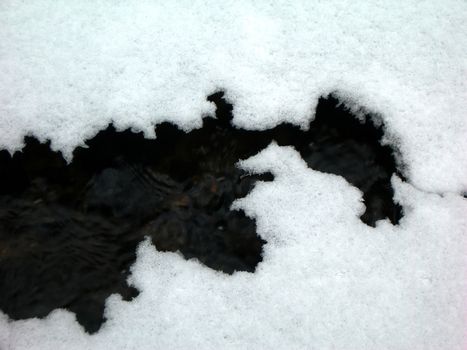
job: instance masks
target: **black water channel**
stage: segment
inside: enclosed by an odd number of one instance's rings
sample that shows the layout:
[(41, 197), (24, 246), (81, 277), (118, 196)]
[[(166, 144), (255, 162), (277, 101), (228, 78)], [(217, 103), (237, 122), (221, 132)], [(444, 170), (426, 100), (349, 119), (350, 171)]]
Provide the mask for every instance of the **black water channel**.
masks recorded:
[(287, 123), (265, 131), (255, 131), (239, 129), (231, 125), (232, 109), (220, 92), (207, 98), (217, 105), (216, 118), (205, 118), (202, 128), (186, 133), (167, 122), (156, 127), (157, 139), (151, 140), (129, 130), (118, 132), (111, 126), (86, 142), (89, 148), (77, 148), (69, 165), (58, 152), (30, 137), (26, 138), (26, 147), (12, 156), (6, 151), (0, 151), (0, 309), (14, 319), (44, 317), (56, 308), (65, 308), (75, 313), (80, 324), (90, 333), (96, 332), (102, 324), (105, 299), (112, 293), (120, 293), (125, 300), (133, 299), (139, 292), (126, 284), (130, 266), (135, 262), (137, 245), (148, 235), (160, 251), (180, 251), (186, 259), (195, 258), (208, 267), (230, 274), (236, 271), (253, 271), (262, 258), (262, 246), (267, 243), (257, 235), (255, 221), (240, 211), (230, 211), (234, 199), (246, 196), (258, 180), (273, 181), (273, 175), (247, 176), (234, 164), (259, 152), (274, 140), (280, 145), (293, 145), (311, 168), (322, 172), (340, 175), (362, 191), (366, 210), (360, 220), (373, 227), (376, 221), (387, 218), (396, 225), (402, 214), (401, 207), (393, 201), (393, 189), (389, 180), (393, 174), (403, 177), (396, 167), (395, 150), (380, 143), (385, 129), (375, 116), (367, 115), (362, 120), (354, 116), (332, 95), (320, 99), (316, 109), (316, 115), (307, 132)]

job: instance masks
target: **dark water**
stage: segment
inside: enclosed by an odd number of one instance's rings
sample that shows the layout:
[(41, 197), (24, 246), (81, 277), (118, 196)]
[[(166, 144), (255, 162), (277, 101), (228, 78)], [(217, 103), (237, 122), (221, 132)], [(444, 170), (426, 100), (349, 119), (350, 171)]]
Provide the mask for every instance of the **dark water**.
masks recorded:
[(281, 125), (266, 131), (248, 131), (231, 127), (231, 106), (224, 101), (221, 92), (208, 97), (217, 104), (217, 119), (205, 118), (203, 128), (186, 133), (167, 123), (157, 126), (157, 140), (146, 140), (142, 134), (129, 131), (118, 132), (111, 126), (87, 142), (89, 148), (76, 148), (72, 164), (67, 165), (59, 153), (51, 151), (48, 144), (40, 144), (35, 138), (26, 138), (26, 148), (12, 157), (5, 151), (0, 152), (0, 309), (14, 319), (43, 317), (56, 308), (65, 308), (76, 313), (78, 320), (89, 333), (97, 331), (103, 322), (104, 301), (111, 293), (119, 293), (128, 301), (139, 293), (125, 283), (129, 268), (135, 260), (136, 245), (149, 235), (159, 251), (181, 251), (187, 259), (196, 258), (209, 267), (230, 274), (237, 270), (253, 272), (261, 259), (262, 247), (266, 242), (257, 236), (255, 222), (240, 211), (229, 211), (230, 205), (235, 199), (247, 195), (258, 179), (271, 181), (273, 175), (247, 176), (234, 166), (238, 160), (254, 155), (275, 139), (280, 145), (294, 145), (312, 169), (340, 175), (363, 192), (366, 209), (360, 220), (372, 227), (378, 219), (387, 218), (396, 225), (401, 216), (401, 208), (392, 201), (393, 193), (389, 178), (397, 172), (392, 148), (380, 144), (384, 126), (375, 127), (368, 116), (363, 124), (350, 114), (331, 96), (319, 100), (315, 118), (306, 132), (290, 125)]

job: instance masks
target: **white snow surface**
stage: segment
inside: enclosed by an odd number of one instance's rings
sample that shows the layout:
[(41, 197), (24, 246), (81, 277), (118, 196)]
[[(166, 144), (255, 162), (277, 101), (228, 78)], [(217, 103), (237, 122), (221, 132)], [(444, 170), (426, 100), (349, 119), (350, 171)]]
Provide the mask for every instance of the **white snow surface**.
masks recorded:
[(345, 102), (380, 114), (387, 127), (387, 141), (399, 148), (409, 182), (393, 177), (396, 198), (406, 211), (398, 227), (382, 220), (372, 229), (358, 220), (363, 210), (361, 193), (341, 177), (310, 170), (293, 148), (273, 145), (239, 165), (252, 172), (270, 171), (277, 176), (272, 183), (259, 182), (250, 194), (233, 205), (257, 220), (258, 232), (266, 241), (264, 256), (255, 273), (238, 272), (230, 277), (177, 254), (159, 252), (147, 241), (140, 245), (129, 281), (142, 292), (130, 303), (113, 294), (106, 302), (107, 321), (96, 335), (87, 335), (69, 311), (56, 310), (43, 320), (12, 321), (0, 312), (0, 349), (241, 349), (467, 349), (467, 201), (458, 194), (467, 189), (467, 1), (387, 1), (196, 1), (40, 0), (34, 1), (0, 0), (0, 148), (19, 150), (27, 133), (52, 141), (52, 146), (70, 159), (73, 149), (112, 121), (119, 128), (133, 127), (154, 138), (154, 125), (168, 119), (186, 130), (201, 126), (202, 115), (213, 114), (214, 106), (205, 97), (221, 88), (234, 106), (234, 123), (243, 128), (266, 129), (285, 120), (305, 127), (312, 118), (318, 97), (336, 91)]
[(258, 231), (267, 241), (264, 258), (254, 273), (238, 272), (231, 276), (212, 270), (194, 260), (186, 261), (180, 254), (159, 252), (147, 241), (140, 246), (130, 280), (142, 292), (133, 302), (125, 302), (115, 294), (107, 300), (106, 313), (108, 320), (95, 336), (86, 335), (71, 313), (62, 310), (53, 312), (47, 319), (18, 321), (2, 325), (10, 330), (9, 343), (13, 349), (340, 349), (464, 349), (467, 302), (466, 246), (467, 202), (456, 195), (440, 196), (419, 191), (395, 178), (394, 183), (400, 201), (408, 210), (398, 227), (381, 220), (375, 230), (367, 226), (358, 219), (363, 209), (361, 194), (341, 177), (310, 170), (294, 149), (273, 144), (256, 156), (241, 163), (244, 168), (259, 171), (270, 170), (277, 178), (271, 183), (259, 182), (250, 195), (234, 204), (257, 219)]
[(51, 139), (54, 148), (61, 150), (70, 158), (73, 149), (112, 121), (120, 128), (132, 127), (153, 136), (154, 124), (170, 119), (184, 129), (200, 127), (202, 114), (213, 114), (213, 105), (206, 101), (206, 95), (224, 88), (235, 106), (235, 121), (237, 125), (250, 128), (267, 128), (285, 120), (305, 126), (311, 118), (319, 96), (335, 90), (384, 116), (389, 129), (397, 140), (406, 160), (410, 179), (420, 187), (432, 191), (458, 191), (467, 189), (466, 115), (467, 105), (467, 4), (464, 0), (391, 2), (387, 1), (193, 1), (41, 0), (30, 1), (2, 0), (0, 4), (0, 147), (12, 150), (21, 148), (24, 134), (33, 133), (43, 139)]

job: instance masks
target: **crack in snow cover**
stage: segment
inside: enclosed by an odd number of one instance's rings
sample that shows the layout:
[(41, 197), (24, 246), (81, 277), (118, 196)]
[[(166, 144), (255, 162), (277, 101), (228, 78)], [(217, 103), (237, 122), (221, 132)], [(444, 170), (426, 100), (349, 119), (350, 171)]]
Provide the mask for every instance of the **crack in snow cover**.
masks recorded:
[(0, 2), (0, 146), (11, 151), (21, 148), (25, 134), (33, 133), (70, 157), (72, 150), (112, 121), (121, 129), (130, 126), (151, 136), (154, 125), (168, 119), (186, 130), (201, 126), (201, 115), (213, 114), (213, 105), (203, 99), (221, 86), (227, 88), (227, 98), (234, 103), (235, 124), (245, 128), (267, 129), (284, 120), (305, 126), (320, 95), (339, 88), (343, 97), (380, 113), (406, 160), (408, 181), (424, 191), (448, 193), (442, 197), (427, 193), (394, 179), (396, 197), (407, 210), (398, 228), (383, 222), (372, 230), (356, 218), (361, 211), (358, 192), (339, 177), (307, 169), (295, 151), (275, 145), (242, 164), (253, 171), (268, 168), (278, 176), (273, 183), (259, 184), (248, 197), (236, 204), (257, 220), (259, 233), (268, 241), (264, 258), (255, 274), (237, 273), (228, 277), (172, 253), (159, 253), (147, 242), (141, 245), (129, 280), (143, 292), (130, 304), (112, 296), (107, 303), (107, 322), (98, 334), (88, 337), (67, 311), (56, 311), (44, 320), (8, 321), (5, 315), (0, 318), (0, 344), (8, 349), (65, 348), (69, 349), (142, 348), (217, 348), (464, 349), (467, 343), (466, 260), (467, 201), (461, 195), (467, 191), (466, 80), (467, 4), (462, 0), (391, 3), (379, 1), (296, 1), (292, 3), (181, 1), (160, 3), (148, 0), (139, 2), (91, 1), (70, 2), (46, 0), (31, 3), (15, 0)]
[(238, 129), (232, 125), (232, 106), (222, 98), (222, 92), (207, 97), (216, 103), (216, 118), (205, 118), (202, 128), (186, 133), (170, 123), (158, 124), (156, 141), (130, 131), (118, 132), (111, 126), (86, 142), (87, 148), (75, 149), (71, 163), (67, 164), (58, 152), (51, 151), (48, 144), (41, 144), (34, 138), (27, 138), (25, 148), (11, 157), (4, 149), (0, 154), (0, 277), (0, 296), (0, 309), (14, 320), (46, 316), (55, 309), (64, 308), (75, 313), (77, 321), (90, 333), (96, 332), (105, 320), (103, 316), (105, 301), (110, 294), (117, 293), (125, 300), (130, 300), (139, 293), (126, 285), (130, 267), (136, 259), (136, 246), (148, 235), (158, 251), (180, 251), (186, 259), (195, 258), (208, 267), (227, 273), (238, 271), (253, 272), (262, 258), (262, 247), (265, 242), (257, 235), (254, 220), (245, 216), (242, 211), (231, 210), (232, 202), (247, 195), (257, 180), (274, 179), (273, 174), (246, 174), (235, 165), (239, 159), (246, 159), (264, 149), (273, 141), (280, 145), (293, 146), (310, 168), (322, 172), (338, 175), (360, 190), (365, 209), (360, 216), (361, 221), (373, 227), (382, 219), (397, 225), (402, 215), (402, 207), (395, 202), (391, 179), (394, 175), (403, 176), (396, 166), (395, 149), (380, 142), (384, 136), (384, 125), (378, 116), (368, 113), (356, 118), (332, 95), (319, 100), (314, 119), (306, 131), (287, 123), (265, 131)]

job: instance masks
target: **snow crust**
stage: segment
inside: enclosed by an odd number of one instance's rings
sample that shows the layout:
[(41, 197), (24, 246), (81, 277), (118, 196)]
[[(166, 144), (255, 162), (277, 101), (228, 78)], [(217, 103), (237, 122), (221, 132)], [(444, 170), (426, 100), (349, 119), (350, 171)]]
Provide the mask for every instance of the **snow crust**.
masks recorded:
[(132, 303), (115, 296), (108, 299), (104, 326), (95, 336), (86, 335), (71, 313), (59, 309), (43, 320), (10, 321), (0, 313), (0, 349), (183, 349), (197, 347), (203, 349), (463, 349), (467, 348), (467, 201), (457, 194), (467, 191), (467, 61), (467, 3), (463, 1), (405, 1), (397, 4), (384, 1), (295, 1), (291, 2), (245, 1), (126, 1), (2, 0), (0, 4), (0, 147), (13, 151), (21, 148), (24, 135), (32, 133), (70, 157), (72, 150), (112, 121), (121, 129), (130, 126), (154, 138), (154, 125), (168, 119), (186, 130), (201, 126), (201, 117), (215, 110), (205, 97), (221, 88), (234, 106), (234, 121), (239, 127), (265, 129), (285, 120), (304, 126), (312, 119), (318, 96), (337, 90), (342, 99), (381, 114), (388, 129), (388, 141), (397, 145), (402, 155), (408, 182), (393, 179), (397, 200), (406, 208), (399, 227), (381, 220), (374, 230), (358, 220), (363, 208), (360, 192), (340, 177), (309, 170), (294, 149), (271, 144), (265, 151), (239, 164), (252, 172), (271, 171), (277, 178), (271, 183), (258, 183), (252, 193), (234, 204), (256, 219), (259, 233), (266, 241), (264, 258), (254, 274), (242, 272), (227, 276), (175, 254), (158, 252), (146, 241), (139, 247), (138, 258), (132, 269), (131, 282), (142, 292)]

